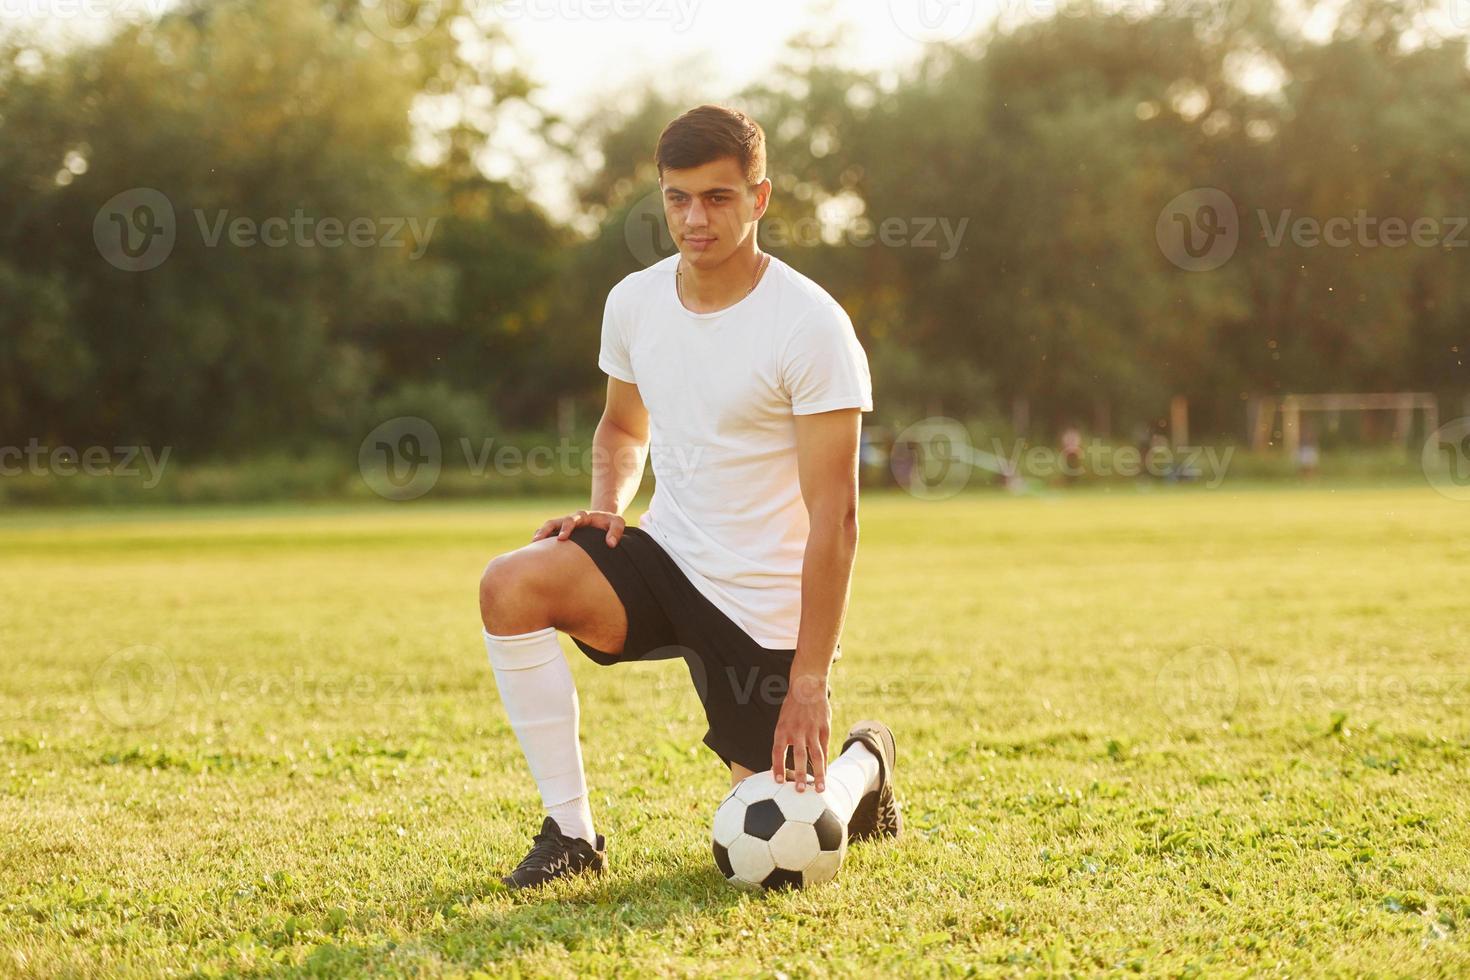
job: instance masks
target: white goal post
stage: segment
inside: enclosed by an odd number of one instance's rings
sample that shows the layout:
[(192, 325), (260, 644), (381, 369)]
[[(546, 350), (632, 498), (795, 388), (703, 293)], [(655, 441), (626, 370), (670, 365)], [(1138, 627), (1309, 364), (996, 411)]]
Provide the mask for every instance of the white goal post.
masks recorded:
[(1426, 431), (1438, 429), (1438, 406), (1433, 394), (1418, 392), (1398, 393), (1345, 394), (1293, 394), (1280, 397), (1261, 396), (1248, 403), (1248, 422), (1251, 428), (1252, 451), (1263, 452), (1271, 445), (1277, 411), (1281, 416), (1282, 445), (1289, 457), (1296, 457), (1301, 441), (1301, 415), (1305, 412), (1328, 412), (1385, 410), (1394, 412), (1394, 440), (1407, 449), (1414, 411), (1424, 411)]

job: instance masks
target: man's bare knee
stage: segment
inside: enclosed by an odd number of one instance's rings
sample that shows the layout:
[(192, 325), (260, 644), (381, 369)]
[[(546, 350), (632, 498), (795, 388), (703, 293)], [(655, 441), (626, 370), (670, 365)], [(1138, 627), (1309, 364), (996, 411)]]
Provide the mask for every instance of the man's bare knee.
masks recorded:
[(544, 608), (537, 598), (537, 591), (532, 577), (533, 571), (524, 556), (513, 552), (496, 557), (487, 566), (480, 579), (479, 596), (482, 622), (486, 630), (496, 635), (513, 635), (545, 628), (552, 625)]
[(481, 617), (487, 631), (502, 636), (554, 627), (613, 655), (622, 650), (627, 628), (626, 618), (616, 594), (588, 556), (574, 543), (544, 539), (492, 560), (482, 575), (480, 590)]

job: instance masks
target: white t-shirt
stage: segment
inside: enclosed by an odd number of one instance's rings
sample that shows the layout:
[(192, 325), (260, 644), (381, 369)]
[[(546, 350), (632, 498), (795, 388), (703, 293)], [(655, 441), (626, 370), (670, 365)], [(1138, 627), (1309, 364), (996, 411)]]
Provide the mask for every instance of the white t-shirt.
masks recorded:
[(794, 649), (800, 624), (801, 572), (810, 523), (799, 486), (794, 416), (848, 408), (873, 409), (868, 361), (846, 313), (825, 290), (774, 256), (754, 291), (730, 307), (708, 315), (689, 312), (676, 296), (677, 254), (621, 280), (607, 296), (598, 366), (610, 376), (637, 385), (650, 416), (650, 456), (657, 482), (654, 497), (638, 525), (666, 550), (695, 587), (763, 648)]

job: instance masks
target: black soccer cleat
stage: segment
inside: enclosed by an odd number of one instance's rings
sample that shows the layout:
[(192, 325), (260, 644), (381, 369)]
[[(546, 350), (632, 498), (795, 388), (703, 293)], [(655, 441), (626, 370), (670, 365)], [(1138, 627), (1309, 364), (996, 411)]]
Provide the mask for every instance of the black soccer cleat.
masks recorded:
[(879, 786), (865, 795), (858, 803), (849, 821), (848, 830), (849, 841), (859, 841), (884, 837), (897, 838), (902, 832), (902, 815), (894, 790), (893, 772), (896, 759), (896, 746), (893, 734), (887, 726), (877, 721), (861, 721), (853, 726), (842, 746), (843, 753), (854, 743), (862, 743), (879, 758)]
[(564, 835), (553, 818), (547, 815), (539, 833), (534, 835), (534, 845), (528, 854), (512, 872), (501, 879), (504, 884), (513, 889), (517, 889), (540, 886), (554, 879), (586, 872), (600, 874), (606, 867), (606, 844), (604, 835), (598, 833), (595, 847), (582, 838)]

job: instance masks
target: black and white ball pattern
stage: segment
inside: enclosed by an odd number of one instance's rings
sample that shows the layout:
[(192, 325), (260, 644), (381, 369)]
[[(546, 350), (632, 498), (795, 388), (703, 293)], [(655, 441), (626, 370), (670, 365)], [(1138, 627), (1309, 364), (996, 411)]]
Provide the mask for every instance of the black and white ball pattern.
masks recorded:
[(804, 792), (798, 793), (793, 782), (777, 784), (769, 770), (747, 777), (729, 793), (715, 813), (712, 847), (717, 866), (730, 883), (748, 890), (814, 886), (835, 878), (846, 853), (847, 827), (810, 784)]

